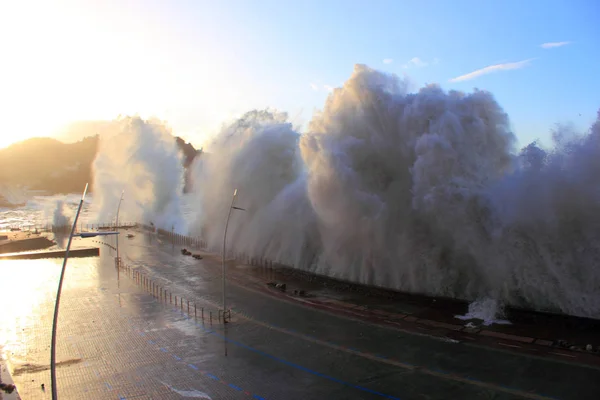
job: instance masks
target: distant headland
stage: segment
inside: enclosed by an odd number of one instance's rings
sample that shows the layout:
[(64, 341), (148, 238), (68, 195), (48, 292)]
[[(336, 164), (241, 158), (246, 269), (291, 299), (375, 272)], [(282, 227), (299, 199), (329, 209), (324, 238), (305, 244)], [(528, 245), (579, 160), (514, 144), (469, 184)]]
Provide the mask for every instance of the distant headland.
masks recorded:
[[(38, 191), (48, 195), (64, 193), (79, 193), (87, 182), (92, 183), (92, 165), (98, 149), (99, 135), (87, 137), (75, 143), (67, 143), (51, 138), (32, 138), (12, 145), (0, 150), (0, 186), (19, 188), (25, 188), (31, 191)], [(183, 166), (187, 169), (202, 150), (196, 150), (191, 143), (187, 143), (179, 137), (173, 137), (183, 155)], [(11, 205), (12, 201), (0, 192), (0, 207)]]

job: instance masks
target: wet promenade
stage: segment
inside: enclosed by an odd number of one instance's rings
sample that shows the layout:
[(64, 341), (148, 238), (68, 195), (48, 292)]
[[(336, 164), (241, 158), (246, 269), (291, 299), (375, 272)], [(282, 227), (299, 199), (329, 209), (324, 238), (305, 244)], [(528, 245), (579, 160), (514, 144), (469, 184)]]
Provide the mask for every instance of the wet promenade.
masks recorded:
[[(57, 348), (59, 393), (61, 399), (371, 399), (597, 399), (600, 392), (600, 369), (567, 360), (550, 359), (517, 352), (466, 344), (421, 332), (408, 332), (288, 301), (254, 289), (244, 277), (243, 271), (233, 271), (228, 291), (234, 320), (225, 327), (217, 321), (216, 315), (221, 296), (220, 268), (210, 259), (198, 260), (180, 255), (179, 248), (139, 232), (133, 239), (120, 241), (121, 258), (130, 269), (117, 271), (114, 264), (114, 250), (102, 245), (100, 258), (70, 260), (67, 273), (61, 307)], [(0, 331), (0, 341), (22, 399), (50, 399), (49, 344), (54, 294), (61, 260), (24, 260), (20, 261), (0, 261), (3, 275), (10, 284), (0, 295), (5, 308)], [(186, 299), (184, 309), (150, 294), (133, 278), (136, 271), (148, 277), (161, 288)], [(204, 319), (187, 310), (187, 299), (205, 312)], [(207, 316), (213, 312), (213, 323)]]

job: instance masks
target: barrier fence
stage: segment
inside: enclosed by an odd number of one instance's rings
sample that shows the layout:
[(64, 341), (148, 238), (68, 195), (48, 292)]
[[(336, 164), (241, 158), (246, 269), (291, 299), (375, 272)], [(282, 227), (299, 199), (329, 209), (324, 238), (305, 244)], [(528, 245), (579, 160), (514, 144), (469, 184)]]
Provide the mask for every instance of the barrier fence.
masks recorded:
[[(72, 225), (57, 226), (50, 223), (44, 224), (20, 225), (9, 225), (3, 229), (11, 231), (34, 232), (44, 233), (49, 232), (70, 232)], [(85, 223), (78, 224), (78, 231), (85, 232), (118, 229), (132, 229), (139, 225), (130, 221), (125, 223), (120, 223), (118, 227), (115, 223)]]
[[(263, 256), (250, 255), (230, 249), (227, 253), (227, 259), (232, 260), (249, 265), (264, 268), (272, 272), (276, 271), (277, 274), (271, 274), (274, 278), (276, 275), (287, 278), (292, 277), (321, 285), (330, 289), (346, 292), (349, 291), (362, 295), (375, 297), (394, 298), (402, 298), (407, 294), (387, 288), (379, 286), (362, 284), (320, 274), (314, 271), (297, 268), (293, 265), (282, 263)], [(218, 246), (211, 246), (200, 237), (190, 237), (176, 233), (172, 230), (157, 229), (156, 227), (144, 224), (137, 224), (138, 229), (142, 229), (147, 231), (156, 233), (170, 240), (174, 246), (193, 246), (203, 251), (215, 254), (222, 254), (222, 247)]]
[[(267, 257), (248, 254), (231, 249), (227, 253), (226, 258), (230, 261), (234, 261), (252, 266), (264, 268), (272, 272), (274, 271), (282, 277), (292, 277), (319, 284), (330, 289), (342, 291), (349, 291), (368, 296), (391, 298), (402, 298), (407, 294), (379, 286), (369, 285), (353, 282), (320, 274), (313, 270), (297, 268), (293, 265), (285, 264)], [(199, 250), (217, 255), (222, 254), (222, 247), (211, 245), (205, 240), (200, 237), (189, 236), (177, 233), (173, 230), (160, 229), (154, 226), (141, 223), (132, 223), (128, 222), (116, 227), (114, 223), (82, 224), (85, 229), (93, 230), (112, 229), (136, 229), (154, 233), (171, 242), (172, 245), (191, 249), (195, 248)]]
[[(147, 231), (154, 232), (166, 238), (171, 241), (173, 245), (190, 247), (199, 249), (208, 252), (216, 254), (222, 254), (222, 247), (216, 246), (210, 246), (206, 241), (199, 237), (194, 237), (180, 234), (173, 231), (170, 231), (143, 224), (137, 224), (137, 227)], [(233, 250), (228, 250), (226, 257), (229, 260), (234, 260), (242, 262), (248, 265), (271, 268), (277, 266), (283, 267), (283, 265), (277, 263), (269, 258), (250, 255)]]
[(153, 296), (159, 302), (172, 305), (181, 310), (181, 312), (187, 314), (191, 319), (192, 315), (196, 320), (208, 321), (212, 326), (214, 320), (217, 322), (222, 322), (224, 315), (228, 321), (231, 319), (231, 311), (228, 309), (225, 315), (221, 309), (210, 309), (206, 307), (197, 305), (195, 301), (191, 301), (180, 295), (175, 294), (168, 289), (157, 283), (152, 278), (145, 274), (137, 268), (124, 264), (117, 257), (116, 262), (117, 268), (124, 271), (127, 275), (139, 287)]

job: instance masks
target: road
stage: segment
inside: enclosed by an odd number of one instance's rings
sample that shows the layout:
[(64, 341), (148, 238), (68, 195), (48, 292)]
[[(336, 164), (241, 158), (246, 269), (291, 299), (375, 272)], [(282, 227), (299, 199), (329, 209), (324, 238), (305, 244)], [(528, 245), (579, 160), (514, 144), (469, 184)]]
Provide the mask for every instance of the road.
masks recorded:
[[(72, 260), (69, 265), (59, 324), (58, 373), (60, 399), (179, 399), (184, 397), (219, 399), (449, 399), (597, 399), (600, 392), (599, 370), (589, 366), (540, 358), (518, 353), (446, 341), (417, 332), (410, 333), (302, 306), (250, 288), (233, 279), (228, 288), (228, 298), (234, 311), (232, 322), (224, 326), (215, 320), (190, 317), (172, 304), (159, 300), (140, 288), (128, 274), (115, 270), (112, 249), (102, 246), (100, 258)], [(2, 327), (4, 349), (13, 371), (13, 378), (23, 399), (49, 399), (48, 349), (53, 291), (59, 269), (57, 261), (15, 261), (10, 265), (0, 262), (11, 281), (27, 278), (36, 283), (17, 299), (4, 292), (3, 302), (13, 308), (6, 318), (14, 318), (16, 324)], [(194, 303), (215, 317), (222, 295), (219, 265), (209, 259), (198, 260), (180, 255), (179, 249), (150, 235), (138, 233), (132, 240), (120, 240), (121, 259), (134, 270), (142, 271), (163, 288)]]

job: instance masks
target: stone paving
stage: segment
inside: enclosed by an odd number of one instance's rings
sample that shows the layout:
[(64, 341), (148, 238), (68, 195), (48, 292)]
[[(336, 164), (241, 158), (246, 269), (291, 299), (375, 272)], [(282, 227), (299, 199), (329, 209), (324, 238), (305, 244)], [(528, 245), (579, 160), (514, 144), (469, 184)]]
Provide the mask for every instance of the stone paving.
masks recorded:
[[(206, 313), (216, 314), (221, 298), (220, 271), (208, 260), (198, 261), (178, 254), (178, 250), (164, 243), (147, 242), (143, 234), (121, 243), (121, 257), (127, 268), (117, 271), (114, 265), (114, 247), (103, 246), (100, 258), (70, 260), (62, 298), (57, 347), (59, 395), (61, 399), (178, 399), (186, 397), (212, 399), (498, 399), (596, 399), (600, 391), (599, 370), (567, 362), (560, 362), (448, 342), (426, 335), (413, 334), (338, 316), (278, 299), (234, 284), (229, 285), (230, 303), (234, 311), (232, 323), (222, 326), (215, 317), (212, 324)], [(53, 301), (61, 261), (0, 261), (4, 279), (13, 285), (0, 293), (0, 299), (7, 308), (0, 330), (0, 342), (22, 399), (50, 399), (49, 346)], [(24, 278), (31, 283), (29, 289), (18, 283)], [(193, 303), (188, 315), (187, 300)], [(204, 321), (199, 314), (201, 309), (205, 310)], [(173, 295), (179, 296), (175, 306)]]
[[(532, 354), (513, 354), (501, 349), (487, 349), (445, 342), (415, 332), (411, 334), (325, 314), (263, 296), (241, 285), (229, 285), (229, 297), (233, 309), (254, 323), (275, 330), (279, 330), (305, 341), (313, 341), (330, 346), (334, 350), (350, 352), (364, 358), (379, 358), (380, 364), (394, 361), (398, 364), (411, 365), (425, 375), (440, 377), (445, 380), (464, 383), (468, 386), (484, 387), (519, 397), (542, 398), (554, 397), (571, 398), (573, 385), (581, 389), (576, 398), (595, 398), (600, 388), (594, 381), (600, 370), (563, 360), (544, 360)], [(207, 259), (200, 262), (180, 255), (178, 249), (165, 243), (161, 247), (155, 242), (145, 248), (141, 242), (131, 241), (130, 248), (125, 247), (122, 254), (144, 271), (163, 287), (169, 287), (188, 298), (209, 300), (216, 305), (220, 304), (220, 268)]]

